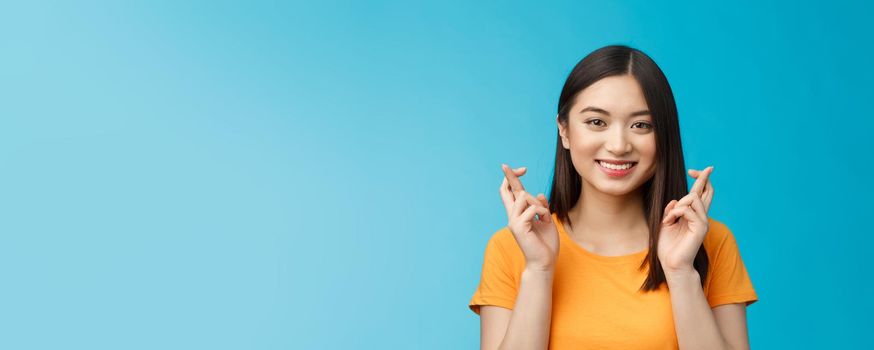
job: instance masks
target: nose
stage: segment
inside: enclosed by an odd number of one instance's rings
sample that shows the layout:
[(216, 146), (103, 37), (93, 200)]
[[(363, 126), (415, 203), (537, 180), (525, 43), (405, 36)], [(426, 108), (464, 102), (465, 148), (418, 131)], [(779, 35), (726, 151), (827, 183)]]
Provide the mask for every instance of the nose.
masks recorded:
[(631, 143), (628, 143), (624, 128), (613, 128), (609, 136), (605, 146), (608, 152), (614, 155), (619, 156), (623, 155), (631, 151)]

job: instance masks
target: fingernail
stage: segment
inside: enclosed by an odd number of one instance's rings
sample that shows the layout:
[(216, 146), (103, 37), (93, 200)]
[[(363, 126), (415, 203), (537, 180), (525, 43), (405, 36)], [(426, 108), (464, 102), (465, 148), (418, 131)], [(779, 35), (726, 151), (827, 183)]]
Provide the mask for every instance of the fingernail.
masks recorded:
[(522, 170), (527, 170), (527, 167), (521, 167), (519, 170), (521, 171)]

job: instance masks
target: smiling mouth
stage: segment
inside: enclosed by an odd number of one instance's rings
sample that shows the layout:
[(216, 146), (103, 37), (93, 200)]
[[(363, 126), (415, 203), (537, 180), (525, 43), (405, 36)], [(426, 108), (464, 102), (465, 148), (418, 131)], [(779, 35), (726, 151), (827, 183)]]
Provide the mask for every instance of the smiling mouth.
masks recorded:
[(596, 160), (595, 162), (599, 164), (601, 166), (607, 169), (621, 171), (630, 169), (636, 166), (637, 162), (628, 162), (621, 164), (615, 164), (600, 160)]

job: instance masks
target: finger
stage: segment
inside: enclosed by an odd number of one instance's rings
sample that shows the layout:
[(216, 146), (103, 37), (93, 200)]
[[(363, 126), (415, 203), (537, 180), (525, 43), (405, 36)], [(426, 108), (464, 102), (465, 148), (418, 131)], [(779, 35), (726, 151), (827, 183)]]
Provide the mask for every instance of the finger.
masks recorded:
[(539, 207), (543, 207), (539, 201), (528, 193), (523, 191), (517, 194), (512, 213), (514, 217), (521, 215), (524, 210), (531, 206)]
[(509, 218), (512, 219), (519, 216), (528, 206), (526, 200), (524, 196), (516, 196)]
[(528, 204), (533, 206), (542, 207), (546, 207), (541, 200), (527, 192), (522, 192), (525, 197)]
[(696, 221), (700, 221), (701, 219), (698, 215), (691, 207), (687, 206), (688, 207), (684, 207), (681, 216), (690, 222)]
[[(544, 206), (542, 201), (537, 197), (534, 196), (527, 192), (523, 192), (526, 197), (528, 198), (532, 205), (540, 206)], [(539, 196), (543, 195), (541, 194), (537, 195)]]
[(670, 225), (676, 222), (678, 218), (682, 217), (682, 208), (686, 208), (684, 207), (674, 207), (676, 208), (672, 208), (672, 210), (668, 212), (668, 214), (662, 223)]
[(677, 219), (681, 218), (686, 217), (685, 213), (687, 209), (690, 209), (689, 206), (677, 206), (672, 209), (669, 213), (667, 218), (662, 223), (669, 224), (673, 224)]
[(669, 211), (676, 205), (677, 201), (678, 200), (671, 200), (666, 206), (664, 210), (663, 217), (666, 216)]
[[(537, 198), (548, 211), (549, 209), (549, 204), (547, 199), (543, 193), (539, 194)], [(548, 215), (544, 221), (547, 222), (552, 222), (551, 212), (550, 215)]]
[(700, 220), (705, 221), (707, 221), (707, 210), (705, 207), (703, 202), (700, 197), (696, 196), (694, 196), (693, 201), (691, 206), (692, 208), (698, 216)]
[(706, 172), (709, 168), (706, 168), (700, 172), (699, 171), (699, 175), (694, 178), (696, 179), (694, 182), (690, 190), (689, 189), (689, 193), (698, 192), (702, 191), (701, 190), (702, 184), (705, 179), (704, 176)]
[(677, 200), (673, 200), (669, 202), (664, 211), (663, 219), (662, 221), (663, 223), (667, 223), (669, 219), (669, 216), (671, 211), (676, 205), (678, 201)]
[[(517, 177), (523, 176), (527, 171), (527, 167), (521, 167), (519, 168), (513, 170)], [(501, 186), (502, 190), (505, 187), (509, 189), (506, 173), (504, 171), (503, 181)]]
[(534, 220), (534, 215), (536, 214), (542, 218), (549, 216), (549, 212), (546, 208), (538, 206), (529, 206), (524, 212), (520, 214), (519, 219), (525, 222)]
[[(515, 195), (511, 191), (506, 175), (503, 178), (499, 191), (501, 198), (508, 216), (510, 218), (512, 211), (513, 203), (515, 200)], [(522, 176), (527, 172), (527, 168), (523, 167), (513, 170), (518, 176)]]
[[(502, 169), (509, 182), (510, 188), (512, 193), (517, 193), (521, 191), (524, 191), (524, 187), (519, 179), (515, 173), (511, 171), (510, 167), (505, 164), (502, 164)], [(521, 169), (525, 167), (519, 168)]]
[(690, 176), (698, 178), (696, 177), (701, 174), (702, 171), (693, 169), (689, 169), (688, 172)]
[(709, 176), (712, 171), (713, 167), (711, 166), (704, 169), (699, 176), (696, 177), (696, 180), (692, 187), (690, 191), (696, 193), (700, 195), (702, 192), (703, 187)]
[(713, 190), (713, 186), (712, 181), (708, 178), (704, 185), (702, 193), (699, 196), (701, 199), (705, 209), (709, 211), (711, 201), (712, 201)]
[(694, 192), (689, 192), (688, 194), (683, 197), (677, 202), (676, 206), (686, 206), (691, 204), (693, 200), (692, 196), (694, 195)]
[(504, 177), (500, 188), (499, 189), (499, 193), (504, 206), (507, 213), (508, 219), (511, 215), (513, 206), (514, 206), (515, 199), (509, 188), (508, 182), (506, 177)]
[(708, 181), (702, 200), (704, 204), (705, 209), (709, 210), (711, 206), (712, 201), (714, 194), (714, 189), (711, 181), (708, 178)]
[(549, 206), (548, 200), (544, 194), (540, 193), (539, 195), (538, 193), (537, 199), (541, 202), (543, 206), (548, 208)]
[[(705, 203), (705, 207), (709, 209), (710, 198), (712, 200), (712, 183), (709, 177), (708, 177), (707, 181), (704, 186), (704, 194), (702, 197)], [(692, 177), (697, 179), (701, 175), (701, 171), (693, 169), (689, 169), (689, 175)], [(708, 192), (710, 193), (708, 197)]]

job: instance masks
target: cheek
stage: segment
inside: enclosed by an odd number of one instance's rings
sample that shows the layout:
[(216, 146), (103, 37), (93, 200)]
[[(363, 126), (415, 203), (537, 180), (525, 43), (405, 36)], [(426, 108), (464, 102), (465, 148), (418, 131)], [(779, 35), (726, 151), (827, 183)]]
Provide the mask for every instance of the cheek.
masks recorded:
[(640, 150), (641, 158), (646, 160), (648, 163), (648, 168), (646, 172), (646, 178), (654, 174), (658, 165), (656, 160), (657, 155), (655, 142), (654, 142), (644, 144)]
[(598, 143), (591, 142), (572, 142), (570, 150), (571, 159), (574, 167), (579, 174), (584, 175), (596, 171), (596, 166), (594, 162), (600, 151)]
[(638, 144), (638, 151), (642, 158), (646, 158), (654, 161), (656, 156), (656, 147), (655, 140), (654, 136), (650, 136)]
[(599, 147), (599, 143), (597, 135), (588, 134), (583, 130), (577, 130), (571, 135), (570, 142), (570, 149), (579, 156), (594, 156), (593, 152), (597, 152)]
[(597, 143), (589, 142), (576, 142), (571, 144), (571, 149), (570, 149), (572, 157), (576, 164), (578, 161), (580, 164), (584, 161), (591, 161), (595, 159), (600, 152), (599, 147)]

